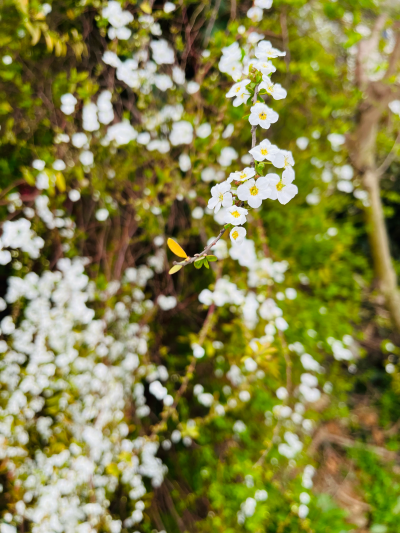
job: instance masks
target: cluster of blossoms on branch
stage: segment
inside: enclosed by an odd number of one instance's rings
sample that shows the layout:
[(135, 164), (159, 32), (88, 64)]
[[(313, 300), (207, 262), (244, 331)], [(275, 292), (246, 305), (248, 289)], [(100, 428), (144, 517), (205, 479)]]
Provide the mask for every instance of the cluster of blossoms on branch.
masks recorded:
[[(252, 104), (248, 120), (252, 128), (252, 147), (249, 151), (254, 161), (251, 166), (231, 173), (225, 181), (212, 187), (208, 207), (217, 213), (221, 208), (225, 209), (224, 220), (228, 227), (233, 226), (230, 232), (231, 241), (236, 245), (242, 244), (247, 233), (244, 227), (250, 209), (258, 209), (265, 199), (277, 200), (282, 204), (288, 203), (298, 192), (297, 186), (292, 183), (295, 177), (293, 168), (294, 160), (291, 152), (279, 149), (266, 138), (256, 145), (256, 131), (258, 126), (264, 131), (278, 121), (279, 115), (265, 103), (263, 96), (271, 97), (275, 100), (284, 99), (287, 94), (280, 84), (274, 84), (269, 76), (277, 70), (270, 60), (286, 54), (272, 46), (269, 41), (261, 40), (257, 45), (254, 58), (243, 53), (237, 42), (222, 50), (223, 54), (219, 64), (220, 71), (231, 75), (236, 80), (243, 78), (232, 86), (226, 96), (232, 99), (235, 107), (245, 104), (250, 100)], [(275, 173), (264, 174), (269, 164), (283, 171), (281, 176)]]

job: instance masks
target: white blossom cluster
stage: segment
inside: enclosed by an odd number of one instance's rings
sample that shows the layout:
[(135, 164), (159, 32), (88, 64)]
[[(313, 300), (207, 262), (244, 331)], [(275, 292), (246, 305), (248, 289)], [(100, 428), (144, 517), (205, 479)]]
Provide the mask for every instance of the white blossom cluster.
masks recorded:
[[(7, 461), (7, 469), (23, 491), (10, 522), (19, 524), (23, 517), (33, 522), (33, 533), (53, 531), (92, 533), (100, 522), (105, 522), (111, 532), (118, 533), (123, 525), (108, 512), (109, 499), (120, 484), (127, 488), (134, 510), (123, 526), (130, 527), (142, 520), (146, 490), (143, 478), (150, 478), (154, 488), (161, 484), (167, 469), (156, 456), (159, 443), (147, 441), (142, 437), (127, 438), (132, 431), (125, 420), (125, 410), (134, 409), (138, 417), (147, 416), (150, 411), (144, 393), (144, 383), (150, 383), (150, 394), (165, 401), (164, 386), (160, 383), (168, 379), (166, 367), (151, 365), (146, 358), (148, 325), (138, 325), (138, 320), (154, 303), (144, 298), (143, 288), (153, 273), (147, 266), (128, 270), (122, 283), (112, 282), (99, 294), (84, 272), (85, 260), (60, 259), (55, 272), (46, 271), (40, 276), (32, 272), (23, 277), (11, 277), (5, 299), (8, 305), (25, 300), (23, 315), (18, 325), (9, 315), (1, 321), (1, 330), (7, 341), (1, 341), (2, 360), (0, 376), (3, 405), (0, 412), (0, 456)], [(96, 318), (94, 310), (88, 306), (96, 299), (107, 301), (119, 291), (126, 293), (113, 306), (109, 305), (103, 318)]]
[[(266, 199), (278, 200), (282, 204), (288, 203), (298, 192), (297, 186), (292, 183), (295, 176), (293, 168), (294, 160), (291, 152), (279, 149), (266, 138), (249, 151), (255, 163), (253, 167), (247, 167), (242, 170), (232, 172), (226, 180), (212, 187), (208, 208), (217, 213), (223, 207), (223, 222), (235, 226), (231, 229), (230, 237), (233, 244), (241, 245), (244, 241), (247, 232), (244, 226), (251, 208), (258, 209)], [(230, 75), (236, 81), (227, 94), (227, 98), (234, 98), (233, 106), (245, 105), (251, 97), (253, 104), (250, 110), (249, 122), (254, 136), (257, 127), (266, 130), (279, 119), (278, 114), (264, 103), (260, 95), (264, 94), (276, 100), (284, 99), (287, 94), (280, 84), (273, 84), (269, 75), (277, 70), (270, 60), (286, 54), (273, 47), (269, 41), (260, 40), (255, 49), (255, 58), (249, 50), (247, 55), (236, 42), (222, 50), (223, 54), (219, 64), (220, 71)], [(260, 176), (265, 164), (271, 164), (278, 169), (283, 169), (282, 176), (272, 173)]]

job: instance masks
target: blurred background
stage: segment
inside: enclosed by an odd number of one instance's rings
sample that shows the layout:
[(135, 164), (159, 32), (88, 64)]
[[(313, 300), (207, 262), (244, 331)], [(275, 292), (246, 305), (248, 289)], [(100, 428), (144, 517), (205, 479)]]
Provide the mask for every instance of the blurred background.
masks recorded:
[[(58, 0), (43, 4), (35, 0), (4, 0), (0, 6), (0, 329), (0, 533), (150, 533), (219, 532), (398, 533), (400, 509), (399, 423), (400, 401), (400, 298), (397, 281), (400, 265), (400, 187), (398, 182), (400, 146), (400, 4), (395, 0), (284, 0), (142, 1)], [(216, 213), (207, 207), (211, 188), (252, 164), (251, 100), (240, 105), (225, 96), (235, 82), (256, 76), (255, 54), (262, 40), (286, 54), (272, 53), (271, 80), (288, 91), (285, 99), (260, 96), (280, 117), (268, 130), (256, 129), (256, 143), (266, 140), (293, 155), (297, 195), (286, 205), (270, 198), (248, 213), (244, 243), (234, 246), (224, 226), (224, 209)], [(172, 264), (201, 251), (222, 234), (208, 253), (214, 257), (200, 268), (191, 263), (170, 275)], [(264, 165), (265, 173), (282, 172)]]

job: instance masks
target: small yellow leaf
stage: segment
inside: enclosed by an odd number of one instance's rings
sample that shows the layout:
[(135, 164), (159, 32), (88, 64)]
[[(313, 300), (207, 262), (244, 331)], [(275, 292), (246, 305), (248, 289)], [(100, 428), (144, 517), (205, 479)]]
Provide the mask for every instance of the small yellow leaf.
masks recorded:
[(188, 257), (186, 253), (178, 243), (173, 240), (174, 239), (169, 238), (167, 242), (167, 244), (169, 248), (173, 253), (179, 257), (183, 258), (187, 258)]
[(171, 275), (179, 271), (182, 267), (182, 265), (177, 265), (173, 266), (169, 271), (170, 276)]
[(57, 172), (55, 175), (55, 178), (57, 187), (60, 191), (61, 192), (65, 192), (66, 188), (66, 185), (64, 177), (62, 173), (61, 172)]
[(152, 13), (152, 9), (149, 3), (147, 2), (143, 2), (140, 7), (143, 12), (150, 15)]

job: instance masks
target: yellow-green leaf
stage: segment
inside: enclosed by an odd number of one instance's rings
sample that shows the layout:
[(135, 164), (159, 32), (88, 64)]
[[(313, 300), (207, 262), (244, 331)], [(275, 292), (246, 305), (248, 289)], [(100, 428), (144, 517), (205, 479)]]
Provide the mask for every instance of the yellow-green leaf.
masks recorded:
[(64, 177), (62, 173), (61, 172), (57, 172), (55, 175), (56, 182), (57, 188), (58, 188), (60, 192), (64, 192), (66, 190), (66, 186)]
[(167, 244), (169, 248), (173, 253), (179, 257), (183, 258), (187, 258), (188, 257), (186, 253), (178, 243), (173, 240), (174, 239), (169, 238), (167, 242)]
[(182, 267), (182, 265), (175, 265), (169, 270), (169, 274), (171, 275), (179, 271)]
[(147, 2), (143, 2), (140, 7), (142, 11), (146, 13), (146, 14), (150, 14), (152, 13), (152, 9), (149, 3)]

